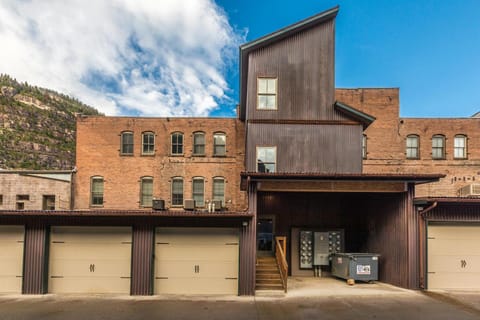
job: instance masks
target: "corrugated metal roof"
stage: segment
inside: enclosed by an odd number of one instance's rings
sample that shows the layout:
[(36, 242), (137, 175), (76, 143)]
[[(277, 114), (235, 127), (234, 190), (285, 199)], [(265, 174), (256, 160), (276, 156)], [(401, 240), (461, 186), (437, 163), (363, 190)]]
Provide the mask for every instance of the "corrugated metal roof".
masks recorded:
[(43, 216), (108, 216), (145, 216), (174, 217), (249, 217), (253, 215), (246, 211), (223, 211), (215, 212), (193, 211), (147, 210), (104, 210), (98, 209), (96, 210), (83, 210), (63, 211), (25, 210), (0, 210), (0, 215), (11, 215), (32, 216), (36, 215)]

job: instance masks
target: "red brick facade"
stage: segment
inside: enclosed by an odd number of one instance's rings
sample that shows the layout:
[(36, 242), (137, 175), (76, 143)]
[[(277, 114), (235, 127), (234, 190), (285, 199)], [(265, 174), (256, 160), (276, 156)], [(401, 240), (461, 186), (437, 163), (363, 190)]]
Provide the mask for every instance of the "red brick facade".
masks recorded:
[[(77, 121), (77, 155), (76, 164), (78, 170), (75, 183), (75, 209), (91, 209), (91, 178), (97, 176), (104, 178), (103, 205), (97, 207), (108, 209), (142, 209), (140, 202), (140, 180), (144, 177), (153, 178), (153, 198), (165, 200), (166, 207), (173, 209), (171, 198), (171, 182), (174, 177), (183, 178), (183, 199), (192, 199), (192, 179), (198, 177), (204, 179), (204, 198), (206, 202), (212, 199), (213, 178), (225, 178), (225, 206), (227, 210), (236, 211), (247, 209), (245, 193), (240, 191), (240, 174), (244, 166), (244, 124), (238, 120), (229, 118), (218, 119), (212, 118), (146, 118), (112, 117), (80, 117)], [(226, 134), (226, 156), (213, 156), (213, 135), (220, 132)], [(205, 136), (205, 151), (203, 156), (193, 156), (193, 136), (194, 132), (203, 132)], [(121, 155), (121, 132), (133, 132), (133, 155)], [(142, 136), (143, 132), (152, 132), (154, 136), (154, 155), (142, 155)], [(183, 133), (183, 155), (171, 155), (171, 135), (175, 132)]]
[[(459, 195), (459, 189), (469, 184), (480, 181), (480, 118), (399, 118), (399, 88), (389, 89), (336, 89), (336, 99), (377, 118), (365, 131), (367, 138), (367, 155), (363, 163), (363, 173), (438, 173), (447, 175), (438, 182), (416, 186), (416, 197), (432, 196), (433, 197), (446, 196), (450, 197)], [(445, 136), (445, 159), (432, 159), (432, 138), (435, 134)], [(406, 150), (406, 140), (408, 135), (415, 135), (419, 137), (419, 159), (407, 159)], [(467, 136), (466, 159), (454, 159), (454, 138), (457, 134)]]

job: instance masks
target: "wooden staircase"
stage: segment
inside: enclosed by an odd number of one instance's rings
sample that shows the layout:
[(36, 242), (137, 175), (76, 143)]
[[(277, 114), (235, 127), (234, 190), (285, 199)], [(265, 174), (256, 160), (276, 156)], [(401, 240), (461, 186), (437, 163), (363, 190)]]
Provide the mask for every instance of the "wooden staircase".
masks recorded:
[(256, 274), (256, 290), (280, 290), (284, 291), (281, 275), (277, 263), (275, 256), (264, 256), (262, 257), (257, 257)]

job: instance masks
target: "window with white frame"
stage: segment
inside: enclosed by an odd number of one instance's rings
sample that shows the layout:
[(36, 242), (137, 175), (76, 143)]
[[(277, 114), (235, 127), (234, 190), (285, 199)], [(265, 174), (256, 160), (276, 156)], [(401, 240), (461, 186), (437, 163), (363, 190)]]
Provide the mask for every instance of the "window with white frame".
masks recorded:
[(155, 134), (152, 132), (144, 132), (142, 135), (142, 154), (145, 155), (153, 155), (155, 152)]
[(176, 133), (172, 133), (171, 138), (171, 154), (174, 155), (183, 155), (183, 134), (179, 132), (174, 132)]
[(205, 155), (205, 133), (203, 132), (195, 132), (193, 135), (193, 154), (196, 155)]
[(134, 142), (133, 137), (133, 132), (122, 132), (121, 135), (121, 154), (124, 155), (133, 155)]
[(276, 147), (274, 146), (260, 146), (262, 147), (257, 147), (256, 150), (257, 172), (270, 173), (272, 173), (276, 171)]
[(172, 206), (182, 206), (183, 204), (183, 193), (184, 195), (183, 186), (183, 178), (179, 177), (174, 177), (173, 179), (172, 177), (171, 190), (171, 200)]
[(434, 135), (432, 138), (432, 158), (435, 159), (445, 159), (445, 136), (441, 135)]
[(104, 200), (104, 181), (103, 177), (97, 176), (91, 178), (91, 205), (94, 206), (103, 206)]
[(221, 201), (223, 207), (225, 203), (225, 179), (222, 177), (215, 177), (213, 180), (213, 195), (212, 199), (214, 200)]
[(418, 159), (420, 158), (419, 153), (419, 136), (414, 134), (410, 135), (408, 135), (406, 139), (406, 158), (409, 159)]
[(214, 156), (225, 156), (226, 154), (226, 134), (221, 132), (217, 132), (219, 133), (215, 133), (213, 137), (214, 143)]
[(257, 109), (262, 110), (277, 110), (277, 78), (257, 78)]
[(195, 199), (195, 206), (198, 207), (204, 207), (205, 204), (204, 199), (204, 189), (205, 183), (204, 178), (198, 177), (199, 178), (194, 178), (192, 184), (192, 196), (194, 201)]
[(365, 159), (367, 158), (367, 136), (364, 134), (363, 133), (362, 140), (362, 158)]
[(459, 135), (455, 135), (454, 140), (454, 158), (457, 159), (466, 159), (467, 157), (467, 136), (460, 134)]
[(152, 207), (153, 189), (153, 178), (151, 177), (143, 177), (141, 180), (141, 184), (140, 188), (141, 192), (140, 199), (140, 205), (144, 207)]

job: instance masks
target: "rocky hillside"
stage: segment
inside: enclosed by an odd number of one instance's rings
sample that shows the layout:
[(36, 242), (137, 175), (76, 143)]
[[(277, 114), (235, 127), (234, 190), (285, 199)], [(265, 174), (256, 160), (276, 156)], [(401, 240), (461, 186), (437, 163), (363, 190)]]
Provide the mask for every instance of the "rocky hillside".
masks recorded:
[(73, 169), (75, 159), (75, 119), (77, 114), (98, 115), (98, 111), (86, 105), (75, 99), (53, 91), (18, 82), (7, 75), (0, 74), (0, 169)]

